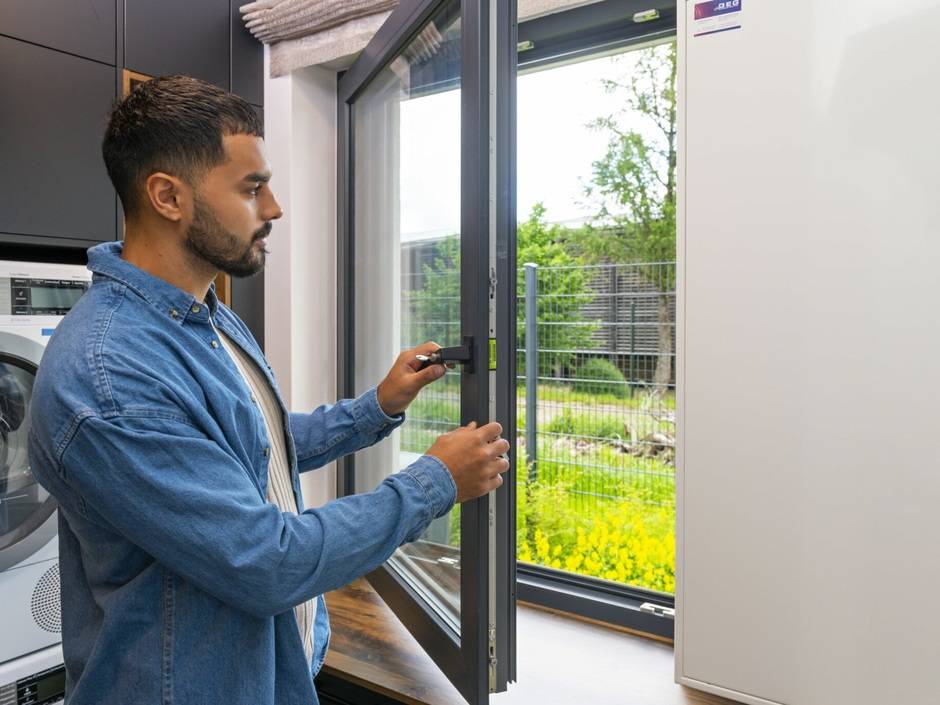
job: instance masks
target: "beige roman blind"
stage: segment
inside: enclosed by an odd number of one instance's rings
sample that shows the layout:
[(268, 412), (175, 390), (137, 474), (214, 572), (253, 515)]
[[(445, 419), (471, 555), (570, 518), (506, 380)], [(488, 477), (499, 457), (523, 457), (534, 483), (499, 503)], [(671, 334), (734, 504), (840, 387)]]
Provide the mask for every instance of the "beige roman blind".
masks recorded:
[[(247, 28), (254, 36), (270, 46), (270, 72), (272, 77), (284, 75), (297, 68), (314, 65), (328, 65), (347, 60), (362, 50), (398, 4), (398, 0), (257, 0), (239, 7)], [(599, 0), (518, 0), (518, 14), (520, 21), (592, 3)]]
[(239, 8), (247, 27), (259, 40), (270, 43), (319, 33), (366, 16), (388, 11), (399, 5), (397, 0), (259, 0)]

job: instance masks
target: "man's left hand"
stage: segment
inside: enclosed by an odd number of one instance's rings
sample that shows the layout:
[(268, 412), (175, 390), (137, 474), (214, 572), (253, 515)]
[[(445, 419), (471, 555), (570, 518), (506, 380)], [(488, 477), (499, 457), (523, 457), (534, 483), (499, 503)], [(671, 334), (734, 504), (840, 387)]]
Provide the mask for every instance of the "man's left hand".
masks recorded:
[(445, 367), (441, 364), (433, 364), (420, 371), (419, 368), (422, 363), (415, 357), (419, 354), (428, 355), (438, 350), (441, 346), (433, 342), (427, 342), (412, 349), (401, 352), (389, 372), (377, 388), (378, 403), (388, 416), (396, 416), (405, 410), (423, 387), (444, 375)]

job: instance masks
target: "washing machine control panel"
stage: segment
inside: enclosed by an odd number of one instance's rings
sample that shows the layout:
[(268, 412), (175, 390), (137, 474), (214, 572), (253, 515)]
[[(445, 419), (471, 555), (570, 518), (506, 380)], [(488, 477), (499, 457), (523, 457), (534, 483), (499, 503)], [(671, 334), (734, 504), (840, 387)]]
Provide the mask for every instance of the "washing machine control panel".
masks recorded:
[(48, 705), (63, 702), (65, 686), (65, 666), (58, 666), (8, 684), (0, 686), (0, 703), (12, 705)]
[(91, 282), (73, 279), (18, 277), (0, 277), (0, 315), (28, 316), (33, 315), (66, 315), (89, 286)]

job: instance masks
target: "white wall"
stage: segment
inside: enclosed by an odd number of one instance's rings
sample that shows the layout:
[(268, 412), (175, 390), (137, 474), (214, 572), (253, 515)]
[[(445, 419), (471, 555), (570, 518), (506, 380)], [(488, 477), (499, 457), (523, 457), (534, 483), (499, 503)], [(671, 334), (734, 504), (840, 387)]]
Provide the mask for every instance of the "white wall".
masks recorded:
[[(265, 329), (266, 355), (275, 372), (286, 403), (291, 411), (309, 411), (319, 405), (336, 401), (336, 73), (316, 67), (302, 68), (282, 77), (269, 79), (268, 50), (265, 46), (265, 127), (267, 155), (273, 172), (272, 187), (284, 211), (284, 217), (273, 226), (265, 275)], [(306, 506), (317, 506), (335, 496), (335, 464), (301, 475)]]

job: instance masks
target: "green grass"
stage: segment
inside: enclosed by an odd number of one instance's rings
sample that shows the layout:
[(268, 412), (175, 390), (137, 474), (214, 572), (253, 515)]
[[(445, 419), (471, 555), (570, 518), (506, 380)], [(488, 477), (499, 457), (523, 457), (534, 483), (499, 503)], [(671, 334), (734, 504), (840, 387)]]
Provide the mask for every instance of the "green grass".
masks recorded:
[(534, 469), (537, 481), (563, 489), (582, 505), (607, 501), (625, 501), (659, 505), (674, 504), (675, 490), (675, 468), (655, 458), (642, 458), (623, 453), (609, 446), (598, 444), (586, 452), (567, 456), (549, 443), (542, 440), (539, 444), (539, 459)]
[[(540, 396), (540, 416), (550, 418), (540, 423), (538, 430), (543, 442), (561, 442), (564, 436), (593, 443), (630, 443), (633, 438), (639, 441), (654, 433), (674, 435), (676, 425), (666, 417), (674, 415), (668, 403), (675, 401), (668, 397), (656, 403), (663, 405), (655, 409), (655, 417), (652, 411), (639, 405), (636, 399), (616, 399), (614, 403), (604, 403), (603, 397), (585, 401), (577, 401), (577, 393), (554, 401)], [(458, 426), (460, 419), (459, 396), (427, 390), (412, 403), (404, 429), (404, 449), (413, 452), (423, 452), (441, 434)], [(517, 408), (517, 435), (522, 435), (526, 429), (525, 400), (520, 396)]]
[[(626, 410), (639, 409), (643, 408), (648, 393), (641, 388), (634, 388), (634, 396), (625, 398), (613, 393), (596, 393), (576, 391), (569, 385), (559, 384), (539, 384), (538, 391), (538, 401), (563, 402), (621, 407)], [(671, 390), (663, 395), (661, 399), (656, 401), (656, 405), (669, 410), (675, 410), (675, 393)], [(518, 398), (524, 402), (525, 396), (525, 385), (523, 380), (518, 380)]]
[[(599, 406), (611, 407), (611, 413), (641, 411), (650, 408), (675, 411), (675, 396), (672, 390), (651, 402), (648, 392), (636, 391), (633, 397), (622, 397), (616, 394), (591, 393), (576, 391), (569, 385), (555, 384), (539, 384), (537, 400), (541, 402), (568, 403), (574, 405), (585, 405), (595, 408)], [(438, 382), (422, 391), (409, 408), (408, 415), (412, 417), (454, 420), (459, 420), (459, 386), (456, 377), (449, 375), (444, 379), (446, 383)], [(520, 408), (524, 408), (526, 399), (524, 383), (521, 379), (518, 383), (517, 400)]]
[[(620, 407), (624, 409), (642, 409), (648, 402), (652, 387), (632, 386), (633, 395), (624, 397), (618, 393), (591, 392), (575, 390), (572, 384), (552, 383), (539, 383), (538, 388), (538, 402), (563, 402)], [(443, 380), (437, 381), (422, 391), (411, 407), (413, 409), (428, 398), (443, 398), (450, 399), (459, 407), (458, 401), (460, 392), (459, 375), (454, 373), (448, 373)], [(656, 407), (675, 411), (675, 393), (669, 390), (654, 402)], [(517, 379), (517, 397), (522, 403), (525, 399), (525, 379)]]
[(419, 397), (413, 402), (407, 411), (408, 417), (417, 421), (430, 420), (436, 422), (444, 422), (459, 426), (460, 416), (460, 407), (458, 401), (447, 398), (430, 396), (425, 398)]

